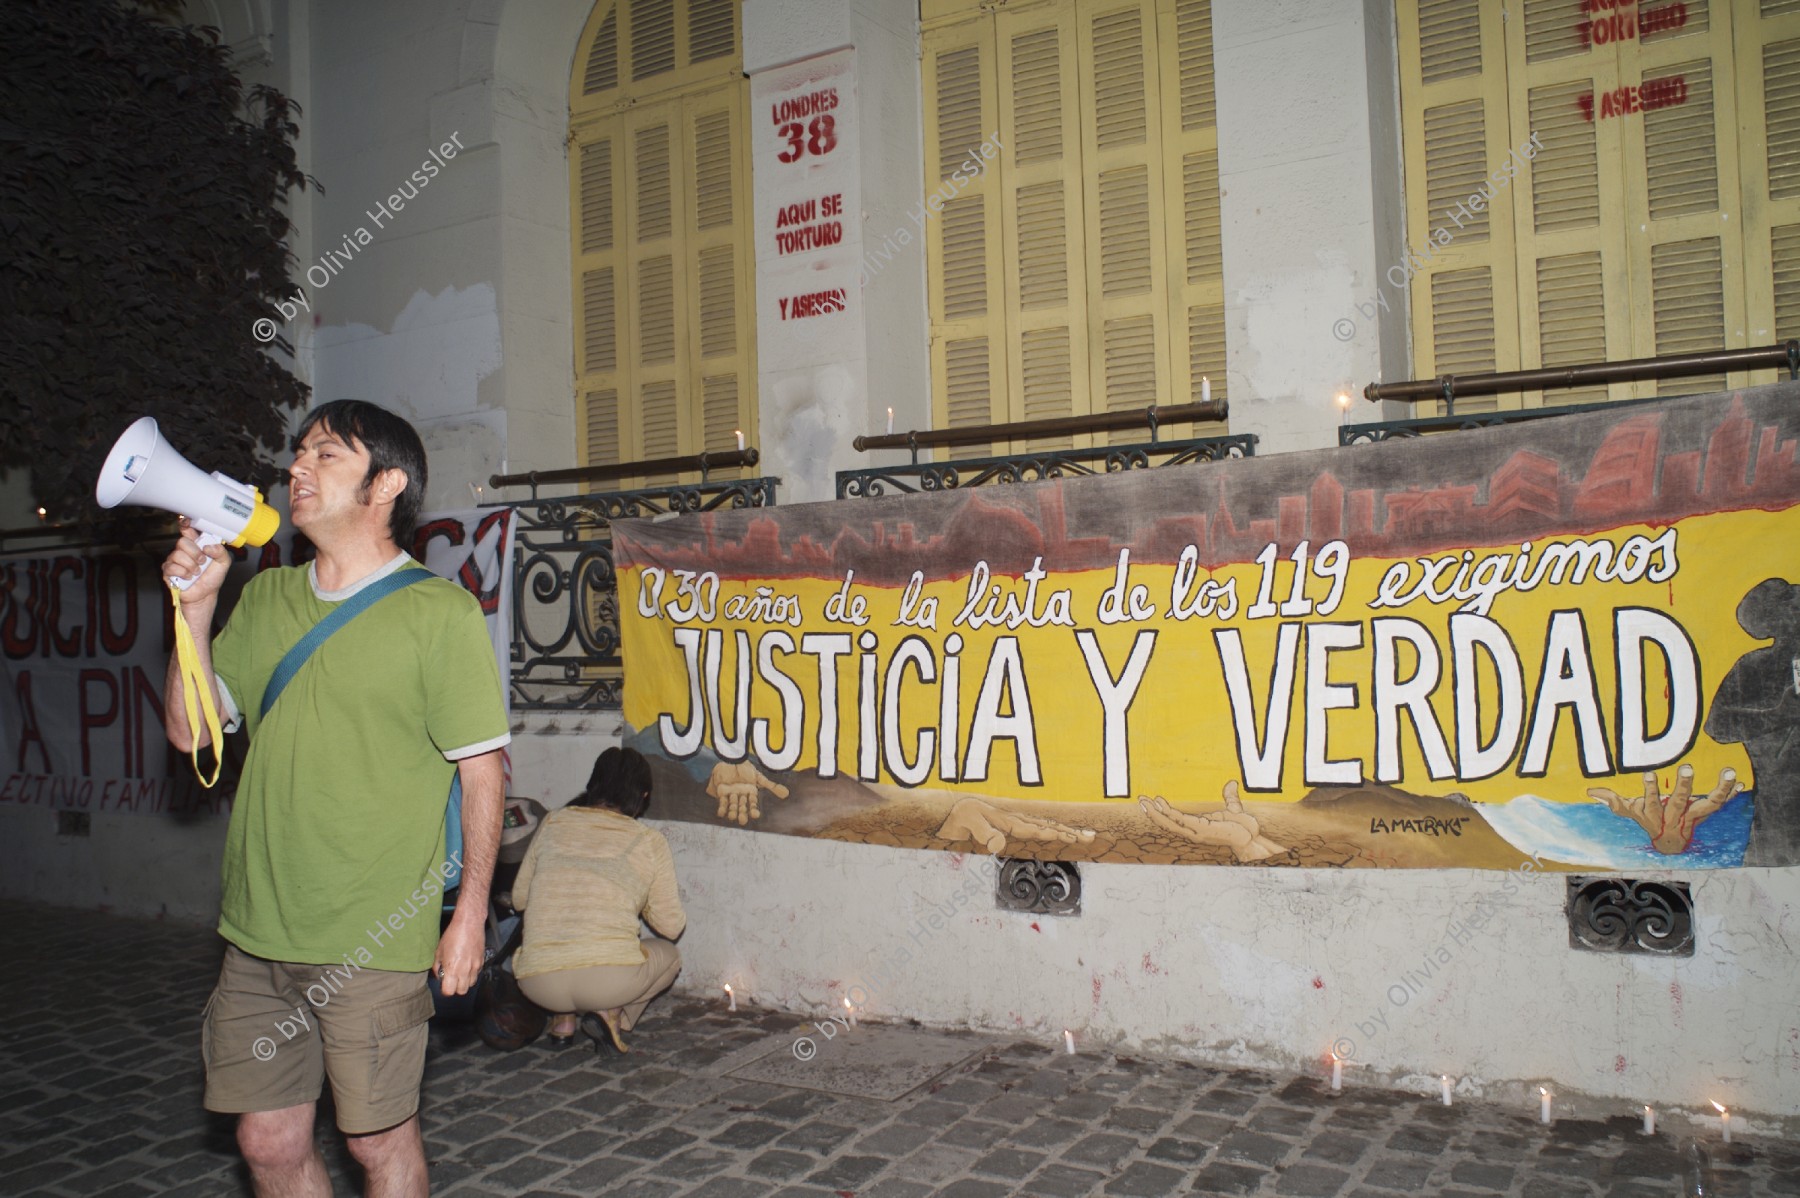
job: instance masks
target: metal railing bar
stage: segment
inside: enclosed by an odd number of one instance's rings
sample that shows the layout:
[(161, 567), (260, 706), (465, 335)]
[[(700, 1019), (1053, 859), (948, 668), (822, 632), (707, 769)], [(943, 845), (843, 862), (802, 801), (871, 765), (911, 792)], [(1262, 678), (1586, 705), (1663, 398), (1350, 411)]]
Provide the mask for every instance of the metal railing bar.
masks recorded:
[(530, 486), (535, 497), (538, 486), (604, 481), (615, 479), (699, 471), (704, 478), (710, 470), (756, 465), (760, 460), (759, 452), (754, 446), (739, 450), (718, 451), (606, 465), (491, 475), (488, 484), (494, 488)]
[(1209, 402), (1133, 409), (1087, 415), (875, 435), (858, 435), (852, 443), (856, 450), (907, 449), (916, 454), (919, 449), (945, 447), (1066, 434), (1080, 434), (1148, 426), (1153, 442), (1161, 424), (1224, 420), (1228, 415), (1228, 403), (1223, 400)]
[(1441, 400), (1453, 406), (1455, 398), (1523, 391), (1566, 389), (1594, 384), (1683, 377), (1773, 367), (1787, 367), (1791, 378), (1800, 378), (1800, 340), (1791, 340), (1776, 345), (1529, 370), (1441, 376), (1435, 379), (1368, 385), (1362, 394), (1371, 402), (1393, 400), (1412, 403)]

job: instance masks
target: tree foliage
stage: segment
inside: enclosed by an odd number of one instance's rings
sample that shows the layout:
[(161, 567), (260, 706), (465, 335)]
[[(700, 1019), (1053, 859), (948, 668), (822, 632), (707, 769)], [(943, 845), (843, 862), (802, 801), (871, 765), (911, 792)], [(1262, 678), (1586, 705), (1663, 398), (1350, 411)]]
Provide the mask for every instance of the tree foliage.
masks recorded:
[(169, 0), (148, 7), (115, 0), (8, 0), (0, 6), (0, 42), (8, 52), (0, 80), (0, 349), (0, 467), (29, 469), (33, 494), (56, 518), (94, 517), (93, 485), (107, 449), (132, 419), (154, 415), (171, 443), (197, 463), (246, 481), (269, 477), (265, 454), (284, 448), (289, 412), (305, 401), (309, 389), (270, 355), (252, 326), (275, 315), (273, 300), (291, 293), (283, 201), (291, 188), (306, 186), (292, 147), (298, 109), (277, 91), (257, 86), (247, 96), (215, 31), (172, 24)]

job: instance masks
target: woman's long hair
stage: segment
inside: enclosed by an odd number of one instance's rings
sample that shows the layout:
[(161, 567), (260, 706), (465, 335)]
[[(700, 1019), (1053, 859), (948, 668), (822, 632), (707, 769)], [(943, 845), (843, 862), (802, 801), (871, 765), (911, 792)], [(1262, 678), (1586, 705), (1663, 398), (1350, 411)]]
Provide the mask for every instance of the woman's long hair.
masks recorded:
[(648, 760), (639, 752), (633, 749), (615, 746), (604, 750), (597, 759), (584, 792), (572, 800), (570, 805), (610, 809), (634, 819), (641, 817), (649, 808), (652, 788), (652, 775)]

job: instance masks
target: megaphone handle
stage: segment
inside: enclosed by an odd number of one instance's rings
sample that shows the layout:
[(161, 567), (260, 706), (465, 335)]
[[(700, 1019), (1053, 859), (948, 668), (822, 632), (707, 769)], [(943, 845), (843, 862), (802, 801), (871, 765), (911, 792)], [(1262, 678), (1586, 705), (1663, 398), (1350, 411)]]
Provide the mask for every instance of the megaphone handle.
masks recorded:
[[(168, 583), (180, 591), (184, 591), (194, 584), (211, 564), (211, 559), (203, 554), (199, 568), (193, 576), (185, 578), (171, 578)], [(196, 542), (196, 547), (202, 550), (210, 546), (224, 544), (223, 538), (209, 531), (202, 531)]]

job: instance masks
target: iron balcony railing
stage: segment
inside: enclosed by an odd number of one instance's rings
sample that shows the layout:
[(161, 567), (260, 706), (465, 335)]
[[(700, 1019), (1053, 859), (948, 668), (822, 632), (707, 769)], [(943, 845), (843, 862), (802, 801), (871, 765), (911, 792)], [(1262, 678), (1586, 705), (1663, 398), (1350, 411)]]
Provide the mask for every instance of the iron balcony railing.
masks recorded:
[(1457, 399), (1530, 391), (1550, 391), (1626, 382), (1691, 377), (1768, 368), (1787, 368), (1790, 379), (1800, 378), (1800, 339), (1768, 346), (1515, 371), (1441, 376), (1435, 379), (1367, 385), (1363, 395), (1372, 402), (1387, 400), (1411, 403), (1443, 402), (1446, 410), (1443, 415), (1345, 425), (1339, 429), (1339, 445), (1365, 444), (1438, 432), (1536, 420), (1605, 408), (1615, 409), (1656, 402), (1654, 398), (1595, 402), (1569, 405), (1455, 413)]
[(513, 560), (513, 603), (510, 683), (515, 709), (529, 710), (619, 709), (622, 703), (623, 665), (620, 653), (617, 580), (612, 552), (612, 525), (616, 520), (737, 508), (773, 506), (779, 479), (773, 477), (715, 480), (538, 499), (538, 486), (613, 478), (689, 472), (756, 464), (759, 458), (755, 448), (738, 451), (642, 461), (611, 466), (493, 476), (492, 486), (532, 486), (533, 499), (482, 506), (512, 508), (515, 512)]
[[(1224, 420), (1229, 410), (1223, 401), (1025, 421), (857, 437), (852, 444), (859, 450), (908, 449), (911, 462), (841, 471), (836, 474), (836, 494), (840, 498), (881, 496), (890, 493), (926, 492), (1175, 465), (1253, 456), (1257, 438), (1249, 434), (1161, 441), (1159, 432), (1170, 423)], [(921, 449), (1087, 434), (1148, 427), (1149, 441), (1135, 444), (1034, 450), (1019, 453), (923, 463), (918, 460)]]
[(540, 486), (590, 483), (698, 472), (704, 484), (712, 470), (754, 466), (760, 461), (759, 451), (754, 447), (595, 466), (491, 475), (488, 484), (497, 489), (515, 486), (529, 486), (535, 501)]

